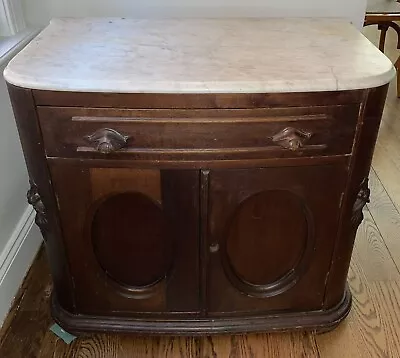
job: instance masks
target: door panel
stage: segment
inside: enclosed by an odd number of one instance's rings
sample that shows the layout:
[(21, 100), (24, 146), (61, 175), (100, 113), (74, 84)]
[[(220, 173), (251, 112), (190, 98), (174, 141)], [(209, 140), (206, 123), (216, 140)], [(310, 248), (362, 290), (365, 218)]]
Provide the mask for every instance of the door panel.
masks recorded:
[(346, 174), (346, 167), (345, 163), (332, 165), (241, 170), (229, 170), (211, 171), (209, 175), (208, 260), (208, 284), (207, 291), (209, 314), (218, 314), (249, 311), (258, 312), (284, 309), (295, 310), (320, 309), (322, 305), (326, 278), (336, 237), (336, 230), (339, 217), (341, 194), (344, 190)]
[[(251, 196), (243, 201), (235, 211), (227, 227), (225, 249), (227, 263), (236, 276), (242, 281), (252, 285), (265, 286), (275, 282), (288, 273), (301, 261), (307, 245), (310, 241), (309, 236), (307, 213), (300, 198), (288, 191), (278, 190), (267, 190)], [(297, 240), (286, 240), (281, 238), (297, 237)], [(284, 262), (281, 257), (285, 257)]]
[(51, 168), (52, 178), (57, 193), (62, 225), (75, 287), (77, 307), (78, 313), (97, 314), (148, 314), (159, 312), (184, 313), (199, 312), (198, 207), (198, 197), (199, 183), (198, 171), (145, 170), (121, 168), (96, 168), (79, 164), (54, 163)]
[(171, 229), (161, 207), (146, 196), (141, 193), (133, 192), (126, 192), (121, 194), (115, 194), (102, 201), (99, 205), (93, 217), (91, 227), (91, 236), (94, 253), (102, 269), (116, 281), (127, 286), (136, 287), (141, 287), (153, 285), (166, 277), (173, 260), (172, 253), (173, 246)]

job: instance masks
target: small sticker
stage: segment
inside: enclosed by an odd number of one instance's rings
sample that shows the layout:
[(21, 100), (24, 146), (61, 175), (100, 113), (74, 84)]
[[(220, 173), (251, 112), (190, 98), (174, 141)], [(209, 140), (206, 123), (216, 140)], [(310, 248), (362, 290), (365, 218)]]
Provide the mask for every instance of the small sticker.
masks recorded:
[(50, 329), (53, 333), (63, 340), (66, 344), (69, 344), (73, 342), (77, 337), (69, 333), (62, 328), (57, 324), (53, 324)]

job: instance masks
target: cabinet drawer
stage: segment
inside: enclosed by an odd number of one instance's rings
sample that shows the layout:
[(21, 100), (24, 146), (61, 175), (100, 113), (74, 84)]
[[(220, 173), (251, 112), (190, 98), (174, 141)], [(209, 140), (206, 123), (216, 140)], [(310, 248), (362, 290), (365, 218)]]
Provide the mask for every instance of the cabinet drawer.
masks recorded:
[(133, 110), (82, 108), (38, 107), (39, 118), (47, 157), (109, 158), (127, 158), (158, 160), (169, 159), (204, 160), (233, 159), (338, 155), (351, 153), (359, 111), (359, 104), (348, 105), (305, 107), (209, 110)]

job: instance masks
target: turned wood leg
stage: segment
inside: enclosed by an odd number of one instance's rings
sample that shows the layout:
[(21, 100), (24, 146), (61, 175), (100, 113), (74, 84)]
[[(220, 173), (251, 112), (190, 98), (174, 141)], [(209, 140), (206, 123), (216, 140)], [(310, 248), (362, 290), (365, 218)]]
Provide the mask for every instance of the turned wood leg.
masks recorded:
[(395, 65), (397, 72), (397, 97), (400, 98), (400, 55), (395, 64)]
[(381, 52), (384, 52), (385, 46), (386, 36), (389, 26), (385, 24), (379, 24), (377, 29), (381, 31), (379, 44), (379, 48)]

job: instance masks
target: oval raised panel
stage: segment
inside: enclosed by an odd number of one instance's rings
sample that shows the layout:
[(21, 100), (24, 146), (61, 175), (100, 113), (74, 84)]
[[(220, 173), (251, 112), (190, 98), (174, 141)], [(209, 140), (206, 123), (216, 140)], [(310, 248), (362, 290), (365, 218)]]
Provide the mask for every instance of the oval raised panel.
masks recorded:
[(289, 191), (277, 190), (272, 190), (258, 193), (244, 200), (233, 214), (227, 228), (225, 253), (229, 271), (236, 281), (240, 283), (240, 290), (249, 292), (254, 291), (284, 291), (296, 282), (296, 270), (304, 263), (306, 249), (312, 238), (309, 227), (310, 216), (303, 204), (302, 199)]
[(161, 208), (154, 202), (143, 194), (134, 192), (117, 194), (102, 201), (94, 215), (91, 227), (91, 237), (95, 255), (102, 269), (115, 281), (123, 285), (133, 287), (147, 287), (160, 281), (165, 277), (172, 263), (172, 251), (173, 245), (167, 221)]

